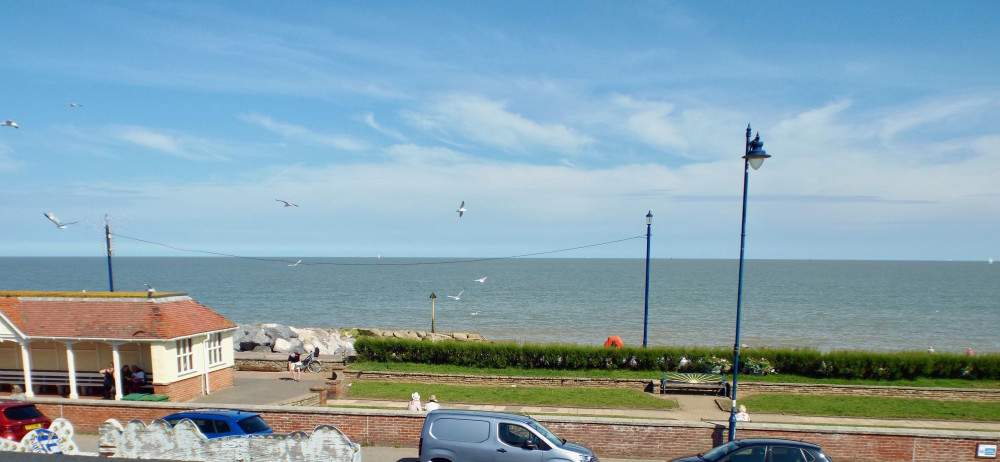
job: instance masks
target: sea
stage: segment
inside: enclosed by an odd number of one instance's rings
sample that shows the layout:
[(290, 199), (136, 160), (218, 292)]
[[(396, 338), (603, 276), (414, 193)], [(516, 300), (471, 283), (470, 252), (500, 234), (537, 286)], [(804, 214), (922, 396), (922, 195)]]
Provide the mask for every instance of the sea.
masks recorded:
[[(147, 283), (159, 292), (182, 292), (236, 323), (278, 323), (298, 327), (411, 329), (477, 333), (498, 341), (602, 345), (609, 336), (620, 336), (626, 345), (731, 347), (735, 344), (739, 274), (738, 260), (652, 259), (646, 284), (646, 259), (505, 258), (495, 259), (401, 258), (312, 258), (291, 266), (299, 258), (193, 257), (114, 257), (110, 265), (105, 257), (4, 257), (0, 259), (0, 290), (87, 291), (113, 291), (145, 292)], [(740, 301), (740, 343), (749, 348), (774, 347), (878, 351), (925, 351), (932, 346), (938, 352), (1000, 353), (1000, 265), (980, 262), (758, 260), (746, 260)]]

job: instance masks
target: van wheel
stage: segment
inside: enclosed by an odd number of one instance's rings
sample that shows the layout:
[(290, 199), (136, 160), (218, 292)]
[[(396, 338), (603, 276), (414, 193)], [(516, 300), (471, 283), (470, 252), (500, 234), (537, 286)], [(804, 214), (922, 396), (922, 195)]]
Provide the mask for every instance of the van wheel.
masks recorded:
[(431, 462), (451, 462), (451, 461), (447, 459), (435, 458), (436, 459), (432, 459)]

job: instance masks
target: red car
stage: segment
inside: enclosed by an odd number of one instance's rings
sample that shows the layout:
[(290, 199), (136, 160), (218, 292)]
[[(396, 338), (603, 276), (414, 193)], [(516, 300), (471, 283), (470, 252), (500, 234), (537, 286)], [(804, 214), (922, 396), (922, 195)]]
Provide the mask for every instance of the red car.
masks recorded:
[(39, 428), (48, 429), (52, 421), (43, 415), (34, 405), (17, 400), (0, 399), (0, 437), (17, 442), (20, 442), (29, 431)]

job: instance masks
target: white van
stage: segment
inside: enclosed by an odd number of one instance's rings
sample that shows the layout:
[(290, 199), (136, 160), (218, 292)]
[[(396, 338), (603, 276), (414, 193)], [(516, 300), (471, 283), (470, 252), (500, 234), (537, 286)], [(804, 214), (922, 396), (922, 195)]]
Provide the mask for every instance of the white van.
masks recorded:
[(561, 439), (532, 418), (522, 415), (494, 412), (463, 410), (436, 410), (427, 414), (421, 434), (418, 452), (419, 462), (599, 462), (592, 450), (584, 446)]

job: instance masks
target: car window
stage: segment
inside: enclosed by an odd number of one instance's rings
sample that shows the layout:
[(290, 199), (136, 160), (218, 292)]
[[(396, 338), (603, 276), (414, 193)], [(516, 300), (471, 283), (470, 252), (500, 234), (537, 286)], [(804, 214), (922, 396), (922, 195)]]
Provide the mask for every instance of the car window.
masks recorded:
[(228, 422), (219, 420), (214, 421), (215, 429), (215, 433), (231, 433), (231, 428)]
[[(263, 433), (267, 432), (271, 430), (267, 423), (259, 416), (256, 415), (242, 420), (237, 423), (244, 433), (248, 434)], [(229, 432), (229, 428), (227, 424), (225, 432)]]
[(525, 447), (529, 442), (537, 446), (539, 445), (539, 439), (525, 427), (516, 424), (506, 423), (500, 423), (498, 433), (502, 442), (511, 446), (518, 447)]
[(765, 462), (766, 448), (763, 446), (755, 446), (741, 449), (731, 454), (727, 460), (730, 462)]
[(801, 449), (797, 448), (781, 446), (772, 446), (771, 451), (771, 462), (808, 462)]
[(15, 421), (20, 420), (35, 419), (33, 418), (43, 417), (34, 405), (28, 405), (24, 406), (17, 406), (9, 407), (3, 410), (3, 414), (7, 419)]
[(201, 432), (207, 436), (208, 435), (216, 433), (214, 425), (214, 421), (206, 419), (195, 418), (190, 420), (192, 420)]

